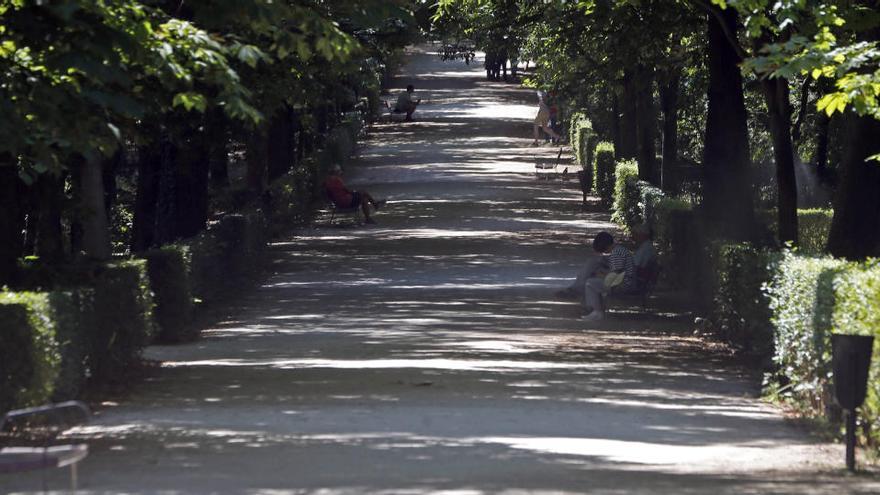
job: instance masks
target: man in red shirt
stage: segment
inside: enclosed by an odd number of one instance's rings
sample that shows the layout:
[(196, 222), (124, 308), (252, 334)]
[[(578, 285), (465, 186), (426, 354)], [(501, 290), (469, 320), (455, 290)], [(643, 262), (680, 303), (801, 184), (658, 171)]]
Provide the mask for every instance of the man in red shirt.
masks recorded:
[(365, 223), (370, 224), (377, 223), (371, 218), (370, 213), (369, 205), (378, 210), (388, 201), (384, 200), (376, 200), (368, 193), (364, 191), (349, 190), (345, 185), (341, 177), (342, 173), (342, 168), (338, 165), (333, 165), (330, 170), (330, 174), (325, 180), (323, 185), (327, 194), (332, 202), (339, 208), (353, 208), (360, 206), (365, 218)]

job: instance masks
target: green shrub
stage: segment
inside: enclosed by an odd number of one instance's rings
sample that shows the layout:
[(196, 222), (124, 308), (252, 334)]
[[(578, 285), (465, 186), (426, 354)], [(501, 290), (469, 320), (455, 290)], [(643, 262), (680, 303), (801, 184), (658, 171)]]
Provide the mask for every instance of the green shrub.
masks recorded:
[(775, 333), (775, 361), (783, 378), (791, 383), (784, 395), (806, 412), (816, 415), (827, 415), (831, 407), (830, 368), (831, 357), (830, 338), (834, 300), (833, 279), (849, 267), (848, 262), (828, 257), (806, 257), (786, 250), (779, 260), (771, 264), (772, 280), (766, 287)]
[(2, 292), (0, 296), (0, 319), (3, 323), (0, 329), (0, 393), (0, 413), (16, 408), (37, 405), (48, 401), (52, 394), (59, 370), (60, 357), (55, 337), (55, 326), (50, 314), (49, 298), (47, 293), (19, 292)]
[(799, 241), (798, 248), (802, 253), (819, 254), (824, 252), (827, 241), (833, 215), (833, 210), (829, 209), (798, 209), (798, 231)]
[(612, 206), (614, 196), (615, 172), (615, 166), (614, 147), (612, 143), (606, 142), (601, 142), (596, 145), (595, 152), (595, 164), (593, 168), (595, 176), (595, 184), (594, 189), (599, 196), (604, 206)]
[(867, 397), (861, 409), (861, 417), (865, 427), (861, 429), (868, 434), (867, 442), (874, 447), (880, 445), (880, 260), (869, 260), (868, 262), (858, 265), (842, 274), (834, 280), (835, 303), (832, 318), (832, 329), (834, 333), (871, 335), (875, 337), (872, 363), (869, 376)]
[(153, 314), (157, 332), (156, 338), (161, 342), (169, 343), (194, 340), (198, 335), (198, 330), (192, 325), (193, 306), (186, 259), (186, 249), (180, 246), (170, 245), (146, 252), (143, 256), (146, 261), (149, 279), (155, 305)]
[(655, 244), (661, 252), (669, 252), (671, 248), (671, 234), (673, 230), (672, 222), (676, 221), (671, 218), (674, 211), (689, 211), (693, 208), (690, 203), (684, 200), (676, 198), (662, 197), (655, 202), (652, 207), (652, 213), (648, 221), (653, 231)]
[(76, 289), (56, 291), (49, 294), (52, 317), (55, 322), (57, 342), (61, 358), (60, 369), (52, 397), (52, 401), (63, 401), (80, 397), (91, 374), (91, 363), (94, 359), (91, 355), (91, 336), (97, 327), (94, 296), (94, 290), (85, 286)]
[(640, 192), (638, 184), (638, 166), (634, 160), (623, 160), (618, 162), (615, 167), (615, 182), (612, 212), (612, 221), (628, 229), (640, 222), (641, 215), (639, 210)]
[(771, 255), (769, 251), (745, 243), (741, 244), (726, 244), (718, 246), (717, 253), (713, 258), (716, 264), (715, 292), (712, 319), (718, 335), (723, 340), (744, 351), (768, 357), (773, 354), (773, 328), (770, 322), (770, 310), (769, 303), (761, 288), (771, 280), (770, 263)]
[(572, 115), (569, 125), (570, 136), (569, 140), (575, 154), (576, 161), (585, 172), (585, 179), (584, 183), (587, 187), (587, 193), (593, 184), (593, 161), (591, 144), (594, 136), (591, 122), (583, 112), (577, 112)]
[(153, 332), (152, 321), (152, 302), (145, 260), (131, 260), (106, 264), (100, 267), (95, 275), (95, 325), (90, 353), (92, 360), (92, 381), (103, 384), (114, 382), (126, 376), (126, 372), (139, 363), (143, 348), (151, 341)]

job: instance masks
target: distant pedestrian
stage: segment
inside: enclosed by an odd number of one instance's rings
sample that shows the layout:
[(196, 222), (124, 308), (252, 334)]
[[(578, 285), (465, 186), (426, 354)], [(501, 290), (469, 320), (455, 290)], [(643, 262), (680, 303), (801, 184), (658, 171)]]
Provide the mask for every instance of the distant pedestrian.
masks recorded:
[(550, 118), (550, 109), (547, 102), (547, 94), (539, 89), (537, 92), (539, 107), (538, 112), (534, 120), (533, 130), (534, 138), (532, 146), (538, 146), (541, 135), (540, 132), (542, 130), (555, 140), (561, 140), (561, 137), (549, 126)]

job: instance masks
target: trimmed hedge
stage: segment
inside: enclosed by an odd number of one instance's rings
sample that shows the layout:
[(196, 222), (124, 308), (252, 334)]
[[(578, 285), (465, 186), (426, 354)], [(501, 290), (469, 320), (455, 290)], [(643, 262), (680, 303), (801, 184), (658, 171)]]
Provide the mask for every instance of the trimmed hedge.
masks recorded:
[(60, 369), (52, 396), (52, 401), (63, 401), (80, 397), (92, 375), (91, 366), (92, 361), (91, 336), (96, 327), (95, 292), (92, 288), (82, 287), (77, 289), (57, 291), (49, 293), (49, 300), (51, 307), (51, 316), (55, 322), (57, 342), (61, 357)]
[(91, 364), (92, 380), (102, 384), (115, 382), (124, 377), (129, 369), (140, 362), (143, 349), (153, 339), (152, 309), (153, 305), (145, 260), (129, 260), (102, 265), (95, 275), (95, 327), (92, 331)]
[(148, 274), (155, 305), (153, 316), (157, 328), (156, 337), (159, 342), (168, 343), (191, 341), (198, 337), (198, 330), (193, 325), (193, 304), (187, 267), (186, 248), (178, 245), (170, 245), (151, 250), (142, 255), (146, 261)]
[(50, 317), (49, 296), (44, 293), (23, 292), (15, 293), (0, 293), (0, 321), (4, 322), (0, 330), (0, 396), (0, 413), (15, 408), (37, 405), (48, 401), (51, 396), (58, 374), (61, 359), (56, 341), (54, 321)]
[(583, 184), (585, 187), (585, 192), (589, 193), (592, 188), (593, 182), (593, 155), (591, 146), (594, 134), (591, 122), (583, 112), (577, 112), (572, 115), (569, 124), (569, 140), (575, 154), (576, 161), (581, 167), (584, 172), (584, 177)]
[(774, 360), (784, 378), (792, 384), (784, 395), (807, 412), (817, 414), (829, 414), (831, 405), (831, 355), (830, 338), (834, 305), (833, 278), (848, 267), (848, 262), (828, 257), (812, 257), (800, 256), (790, 251), (785, 251), (779, 260), (771, 265), (772, 279), (766, 289), (772, 316), (771, 320), (776, 330)]
[(875, 337), (872, 363), (869, 376), (867, 397), (861, 409), (862, 430), (868, 435), (867, 442), (875, 447), (880, 446), (880, 260), (875, 259), (858, 265), (836, 277), (833, 283), (835, 304), (832, 314), (832, 328), (834, 333), (871, 335)]
[(606, 142), (601, 142), (596, 145), (595, 152), (595, 164), (593, 168), (595, 179), (594, 189), (600, 198), (603, 205), (610, 206), (613, 204), (615, 179), (615, 166), (614, 147), (612, 143)]
[(639, 208), (640, 192), (638, 182), (638, 164), (633, 160), (621, 160), (615, 164), (615, 179), (611, 220), (627, 229), (639, 223), (641, 215)]
[(830, 230), (833, 214), (833, 210), (829, 209), (798, 209), (798, 229), (799, 243), (798, 247), (800, 252), (819, 254), (824, 252)]
[(770, 262), (774, 255), (768, 251), (746, 243), (718, 245), (714, 256), (716, 278), (712, 318), (717, 336), (722, 340), (743, 351), (769, 358), (773, 353), (773, 328), (770, 322), (770, 310), (769, 301), (761, 289), (771, 281)]

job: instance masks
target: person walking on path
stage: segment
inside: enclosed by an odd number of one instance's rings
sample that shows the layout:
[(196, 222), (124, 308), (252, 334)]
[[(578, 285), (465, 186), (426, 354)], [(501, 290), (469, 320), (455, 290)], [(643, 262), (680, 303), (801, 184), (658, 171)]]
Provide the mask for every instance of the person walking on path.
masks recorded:
[(421, 99), (415, 99), (414, 90), (414, 85), (408, 85), (405, 92), (400, 94), (396, 103), (394, 111), (398, 113), (405, 112), (406, 116), (405, 120), (409, 122), (413, 120), (412, 116), (417, 107), (420, 103)]
[(364, 191), (351, 190), (346, 187), (342, 178), (342, 168), (338, 165), (333, 165), (330, 170), (330, 174), (325, 180), (323, 185), (331, 201), (339, 208), (355, 208), (360, 206), (365, 218), (365, 223), (370, 224), (376, 223), (370, 215), (370, 204), (377, 211), (388, 202), (385, 199), (375, 200), (368, 192)]
[(541, 129), (557, 142), (561, 140), (561, 136), (550, 127), (550, 109), (547, 102), (547, 94), (543, 91), (539, 90), (537, 91), (539, 107), (538, 112), (534, 120), (533, 130), (534, 140), (531, 146), (538, 146), (541, 135), (540, 133)]

